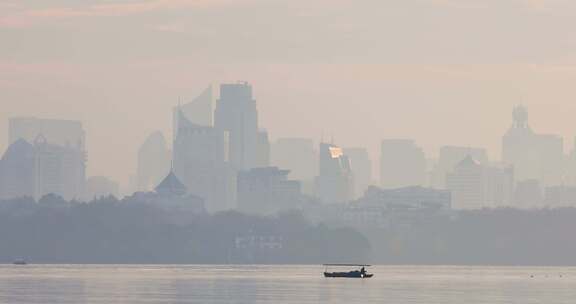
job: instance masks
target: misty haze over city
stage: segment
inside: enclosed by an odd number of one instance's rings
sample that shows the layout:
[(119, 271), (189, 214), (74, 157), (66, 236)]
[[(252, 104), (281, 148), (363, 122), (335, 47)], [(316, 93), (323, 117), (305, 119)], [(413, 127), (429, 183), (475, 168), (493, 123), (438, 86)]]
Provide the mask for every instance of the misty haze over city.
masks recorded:
[(0, 6), (0, 302), (28, 303), (38, 299), (51, 303), (178, 301), (261, 303), (382, 302), (385, 298), (395, 303), (508, 303), (513, 302), (570, 303), (576, 278), (576, 144), (576, 39), (576, 2), (565, 0), (408, 0), (404, 1), (172, 0), (6, 0)]
[[(560, 0), (544, 1), (515, 0), (497, 1), (366, 1), (361, 6), (352, 1), (313, 1), (309, 3), (250, 1), (77, 1), (57, 0), (48, 4), (41, 1), (4, 1), (0, 6), (0, 29), (4, 46), (0, 50), (0, 97), (3, 107), (0, 118), (5, 126), (10, 116), (39, 116), (49, 118), (81, 120), (88, 136), (86, 144), (90, 154), (88, 174), (109, 176), (126, 187), (137, 166), (134, 156), (139, 146), (152, 131), (161, 130), (170, 142), (172, 134), (171, 107), (191, 100), (209, 84), (246, 81), (253, 84), (262, 126), (268, 129), (272, 141), (282, 137), (309, 137), (318, 142), (323, 134), (345, 147), (367, 147), (376, 165), (382, 138), (413, 138), (433, 158), (441, 145), (486, 147), (492, 159), (500, 159), (500, 136), (510, 126), (510, 110), (514, 105), (525, 104), (530, 112), (532, 126), (540, 132), (562, 135), (571, 148), (574, 127), (570, 113), (575, 109), (572, 83), (576, 76), (573, 68), (575, 43), (565, 38), (572, 34), (574, 3)], [(0, 132), (0, 149), (8, 148), (7, 132)]]

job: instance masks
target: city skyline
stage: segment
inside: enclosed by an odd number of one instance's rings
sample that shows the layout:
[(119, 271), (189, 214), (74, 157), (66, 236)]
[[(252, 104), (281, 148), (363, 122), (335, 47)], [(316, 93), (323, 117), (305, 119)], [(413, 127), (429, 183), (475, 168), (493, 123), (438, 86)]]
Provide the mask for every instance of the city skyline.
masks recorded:
[[(531, 0), (473, 1), (429, 0), (405, 1), (370, 1), (360, 6), (351, 1), (315, 1), (304, 4), (281, 0), (272, 5), (264, 1), (132, 0), (128, 1), (60, 0), (49, 2), (8, 0), (0, 4), (0, 35), (7, 47), (0, 49), (0, 123), (6, 125), (9, 116), (29, 116), (82, 121), (89, 139), (86, 144), (91, 154), (87, 169), (90, 175), (107, 175), (125, 185), (136, 168), (135, 152), (150, 133), (160, 129), (170, 142), (172, 131), (171, 107), (194, 99), (212, 82), (226, 83), (244, 80), (254, 84), (262, 125), (267, 127), (271, 141), (286, 137), (334, 138), (342, 147), (366, 147), (374, 161), (378, 158), (380, 141), (384, 138), (411, 138), (431, 156), (442, 145), (485, 147), (493, 159), (500, 155), (500, 136), (509, 126), (509, 109), (518, 104), (525, 104), (531, 112), (532, 127), (545, 134), (560, 134), (571, 148), (576, 126), (571, 117), (576, 108), (576, 94), (572, 89), (576, 76), (575, 45), (569, 40), (576, 4), (565, 0), (539, 1)], [(5, 132), (0, 132), (0, 150), (6, 150), (8, 141)], [(111, 152), (110, 145), (120, 149)]]
[(576, 39), (576, 0), (85, 0), (0, 0), (0, 303), (189, 303), (468, 303), (573, 303), (576, 295), (576, 204)]
[[(496, 137), (497, 145), (494, 149), (490, 149), (483, 146), (471, 145), (459, 145), (451, 143), (444, 143), (438, 142), (433, 144), (431, 148), (427, 149), (423, 147), (423, 152), (427, 160), (431, 160), (438, 161), (438, 157), (441, 157), (442, 149), (453, 146), (472, 149), (470, 153), (475, 149), (484, 149), (489, 153), (485, 156), (491, 161), (501, 161), (503, 156), (501, 152), (502, 148), (502, 139), (510, 127), (514, 125), (514, 109), (519, 106), (526, 108), (530, 116), (527, 123), (531, 128), (539, 133), (545, 133), (540, 131), (539, 127), (535, 128), (532, 127), (539, 124), (533, 122), (535, 116), (530, 109), (521, 104), (516, 104), (513, 108), (508, 110), (508, 121), (507, 128), (503, 130), (499, 137)], [(87, 167), (87, 176), (107, 176), (120, 183), (121, 188), (129, 191), (133, 188), (138, 188), (137, 182), (138, 178), (137, 167), (138, 160), (137, 156), (139, 147), (145, 140), (137, 145), (135, 154), (132, 160), (135, 164), (135, 170), (118, 174), (111, 174), (114, 170), (106, 171), (100, 170), (92, 172), (90, 164), (92, 163), (94, 158), (99, 159), (87, 148), (89, 158), (86, 163)], [(380, 157), (382, 141), (393, 140), (405, 140), (412, 141), (419, 146), (423, 146), (418, 140), (409, 137), (392, 136), (383, 138), (368, 138), (363, 141), (370, 143), (363, 146), (357, 146), (367, 150), (372, 164), (372, 182), (379, 185), (380, 177)], [(328, 143), (336, 141), (339, 146), (348, 147), (353, 146), (339, 140), (339, 136), (334, 134), (327, 135), (323, 130), (319, 136), (301, 136), (300, 138), (309, 139), (316, 143), (314, 146), (323, 142)], [(564, 137), (552, 131), (545, 134), (558, 135), (563, 141), (563, 151), (566, 155), (573, 152), (574, 148), (576, 133), (574, 137)], [(166, 131), (152, 130), (145, 138), (145, 139), (154, 134), (161, 134), (166, 137), (167, 142), (171, 143), (173, 139), (174, 126)], [(296, 138), (299, 136), (277, 136), (272, 132), (268, 132), (271, 138), (271, 143), (287, 138)], [(39, 119), (45, 119), (45, 117), (30, 115), (23, 115), (15, 117), (9, 117), (10, 119), (14, 118), (22, 120)], [(170, 115), (172, 110), (177, 109), (178, 105), (174, 107), (166, 106), (166, 114), (172, 121), (178, 116)], [(91, 143), (90, 134), (86, 133), (86, 143)], [(263, 120), (265, 114), (260, 113), (259, 120)], [(426, 184), (435, 185), (434, 181), (426, 181)], [(62, 121), (78, 121), (71, 118)], [(194, 96), (186, 100), (194, 100)], [(205, 89), (199, 96), (206, 93)], [(378, 148), (373, 148), (375, 142)], [(122, 150), (118, 153), (127, 153)], [(213, 97), (215, 103), (217, 98)], [(10, 132), (3, 132), (7, 134)]]

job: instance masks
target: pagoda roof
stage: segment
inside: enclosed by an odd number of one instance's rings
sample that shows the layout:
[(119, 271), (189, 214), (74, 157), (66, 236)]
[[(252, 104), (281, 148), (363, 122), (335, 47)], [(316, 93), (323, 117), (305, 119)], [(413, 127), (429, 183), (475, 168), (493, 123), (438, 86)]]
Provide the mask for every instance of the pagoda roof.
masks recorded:
[(187, 188), (177, 177), (172, 170), (170, 172), (155, 189), (157, 193), (162, 194), (168, 194), (183, 195), (187, 192)]

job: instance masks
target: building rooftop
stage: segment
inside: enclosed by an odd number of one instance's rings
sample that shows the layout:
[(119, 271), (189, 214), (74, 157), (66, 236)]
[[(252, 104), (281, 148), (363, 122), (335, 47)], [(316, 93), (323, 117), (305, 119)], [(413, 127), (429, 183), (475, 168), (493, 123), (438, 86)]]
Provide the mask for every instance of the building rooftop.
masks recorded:
[(474, 159), (471, 155), (468, 154), (468, 155), (457, 164), (457, 167), (467, 167), (476, 166), (480, 166), (480, 163)]
[(187, 188), (177, 177), (172, 170), (155, 189), (156, 192), (160, 194), (184, 195), (187, 191)]

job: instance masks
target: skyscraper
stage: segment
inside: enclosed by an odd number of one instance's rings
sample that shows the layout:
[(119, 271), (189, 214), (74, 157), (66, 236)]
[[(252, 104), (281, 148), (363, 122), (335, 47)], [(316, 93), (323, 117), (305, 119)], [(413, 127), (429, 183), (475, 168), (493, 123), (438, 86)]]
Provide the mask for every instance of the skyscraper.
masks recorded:
[(48, 143), (43, 137), (39, 136), (34, 143), (36, 159), (35, 158), (36, 172), (36, 192), (35, 196), (37, 199), (47, 194), (56, 194), (67, 200), (84, 198), (85, 192), (85, 179), (84, 152), (68, 146), (62, 146)]
[(353, 198), (354, 181), (349, 158), (343, 152), (341, 148), (332, 144), (320, 143), (319, 154), (319, 174), (316, 180), (316, 185), (318, 197), (324, 201), (329, 203), (346, 202)]
[(84, 152), (64, 146), (49, 144), (41, 135), (32, 144), (23, 139), (19, 139), (10, 145), (0, 162), (0, 198), (10, 198), (28, 196), (37, 199), (47, 194), (53, 194), (58, 195), (68, 200), (73, 199), (80, 199), (84, 197), (85, 183), (85, 175), (84, 164)]
[(397, 188), (420, 185), (424, 185), (426, 178), (426, 159), (423, 150), (415, 144), (412, 140), (402, 139), (388, 139), (382, 141), (381, 146), (380, 171), (380, 180), (382, 188)]
[(173, 148), (174, 172), (186, 186), (190, 194), (196, 195), (204, 199), (207, 210), (213, 212), (228, 209), (235, 207), (236, 181), (236, 174), (229, 164), (227, 155), (228, 147), (227, 138), (224, 131), (208, 126), (197, 125), (188, 120), (183, 112), (179, 112), (177, 130)]
[(452, 193), (452, 205), (454, 209), (480, 209), (486, 206), (484, 171), (482, 165), (470, 156), (467, 156), (457, 164), (453, 170), (447, 176), (447, 187)]
[(191, 101), (173, 108), (174, 137), (176, 136), (177, 130), (179, 112), (180, 110), (189, 121), (195, 124), (203, 126), (213, 126), (214, 106), (214, 99), (212, 86), (210, 85), (198, 96)]
[(270, 166), (270, 151), (271, 149), (267, 131), (263, 129), (258, 132), (257, 153), (256, 163), (256, 167), (260, 167), (261, 168)]
[(10, 118), (9, 123), (9, 140), (12, 145), (22, 139), (33, 146), (34, 156), (34, 191), (32, 196), (38, 198), (45, 194), (53, 193), (68, 199), (78, 199), (84, 197), (86, 174), (86, 168), (85, 133), (82, 127), (82, 123), (78, 121), (31, 118)]
[(40, 134), (43, 136), (49, 144), (69, 147), (85, 152), (85, 134), (80, 121), (51, 119), (43, 119), (31, 117), (17, 117), (9, 119), (9, 144), (13, 143), (19, 139), (23, 139), (32, 144)]
[(576, 137), (574, 140), (574, 145), (572, 149), (569, 154), (565, 157), (564, 165), (565, 169), (564, 184), (568, 186), (576, 186)]
[(513, 124), (504, 136), (502, 140), (502, 158), (503, 162), (514, 166), (516, 181), (537, 180), (545, 187), (559, 185), (562, 181), (562, 165), (564, 157), (563, 153), (563, 139), (557, 135), (539, 134), (534, 133), (528, 124), (528, 114), (527, 109), (521, 106), (516, 106), (513, 111)]
[(490, 165), (484, 166), (485, 196), (487, 206), (495, 208), (502, 207), (513, 207), (514, 203), (514, 188), (515, 184), (514, 179), (514, 170), (511, 165), (501, 164), (488, 164)]
[(354, 182), (355, 186), (354, 191), (354, 197), (358, 197), (362, 196), (364, 192), (372, 182), (372, 162), (369, 155), (367, 150), (364, 148), (344, 148), (343, 152), (350, 158), (351, 166), (354, 177)]
[(543, 186), (545, 187), (561, 185), (563, 183), (564, 171), (564, 145), (562, 137), (552, 134), (538, 134), (537, 138), (539, 149), (541, 162), (540, 171), (540, 179)]
[(169, 172), (171, 159), (170, 152), (164, 136), (159, 130), (149, 135), (140, 147), (138, 151), (138, 169), (137, 177), (138, 191), (151, 191), (166, 175)]
[(33, 145), (23, 139), (18, 139), (10, 145), (3, 155), (0, 161), (0, 199), (5, 199), (28, 196), (29, 197), (36, 197), (36, 152)]
[(229, 143), (229, 153), (230, 161), (233, 167), (238, 170), (247, 170), (257, 166), (258, 126), (258, 116), (256, 106), (256, 102), (252, 96), (252, 86), (247, 83), (238, 83), (234, 84), (222, 84), (220, 87), (220, 98), (217, 102), (215, 113), (215, 126), (217, 130), (223, 131), (228, 133)]
[(453, 170), (456, 165), (468, 155), (478, 162), (482, 165), (487, 165), (489, 161), (486, 150), (481, 148), (454, 146), (444, 146), (440, 148), (438, 161), (432, 170), (432, 175), (431, 186), (438, 189), (446, 189), (446, 175)]
[(243, 212), (254, 214), (268, 215), (273, 214), (279, 211), (294, 209), (299, 207), (301, 197), (300, 184), (298, 181), (287, 180), (289, 170), (281, 170), (276, 167), (264, 167), (262, 168), (256, 168), (246, 171), (241, 171), (238, 176), (238, 209)]

